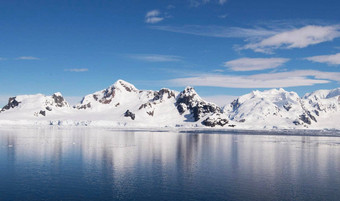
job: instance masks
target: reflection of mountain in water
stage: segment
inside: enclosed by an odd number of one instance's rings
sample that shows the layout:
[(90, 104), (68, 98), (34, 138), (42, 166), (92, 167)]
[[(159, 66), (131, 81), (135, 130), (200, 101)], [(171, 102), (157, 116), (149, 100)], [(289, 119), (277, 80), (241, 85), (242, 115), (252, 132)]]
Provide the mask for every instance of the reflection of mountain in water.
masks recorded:
[[(62, 199), (70, 198), (77, 199), (137, 199), (141, 200), (171, 198), (170, 200), (196, 200), (227, 199), (245, 200), (277, 197), (284, 200), (294, 199), (298, 194), (300, 199), (321, 199), (326, 193), (330, 199), (340, 196), (335, 187), (340, 186), (340, 178), (338, 173), (340, 169), (340, 139), (329, 137), (287, 136), (245, 135), (235, 134), (182, 134), (166, 132), (146, 132), (119, 131), (91, 129), (76, 129), (72, 130), (62, 129), (23, 129), (21, 130), (9, 130), (0, 132), (0, 164), (5, 164), (0, 167), (1, 176), (0, 189), (10, 188), (24, 196), (33, 199), (40, 194), (33, 191), (44, 192), (46, 197), (51, 196)], [(13, 198), (14, 194), (8, 194), (9, 198)]]

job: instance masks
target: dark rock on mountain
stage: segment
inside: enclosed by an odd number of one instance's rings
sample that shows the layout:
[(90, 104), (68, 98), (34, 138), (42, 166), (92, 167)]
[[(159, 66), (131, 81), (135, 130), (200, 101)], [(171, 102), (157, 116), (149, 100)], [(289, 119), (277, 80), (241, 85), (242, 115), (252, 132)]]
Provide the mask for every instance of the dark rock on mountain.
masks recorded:
[(61, 107), (68, 106), (67, 102), (65, 100), (61, 94), (60, 93), (56, 93), (52, 95), (52, 97), (54, 101), (56, 107)]
[(76, 106), (77, 109), (84, 109), (91, 108), (91, 103), (86, 103), (88, 104), (84, 104)]
[(9, 109), (17, 107), (21, 102), (18, 102), (16, 99), (16, 97), (10, 97), (7, 105), (4, 106), (0, 112), (2, 112), (6, 110), (10, 110)]
[(154, 116), (154, 111), (149, 111), (146, 113), (150, 116)]
[(239, 99), (234, 100), (231, 104), (231, 105), (233, 109), (233, 111), (235, 111), (239, 108), (241, 104), (239, 103)]
[(39, 114), (43, 115), (41, 116), (46, 116), (46, 111), (42, 110), (40, 110)]
[(135, 114), (131, 112), (128, 110), (124, 113), (124, 117), (130, 117), (133, 121), (135, 118)]
[(243, 123), (247, 120), (245, 119), (242, 119), (238, 120), (238, 122)]
[(311, 125), (311, 120), (306, 114), (302, 114), (301, 116), (300, 114), (300, 120), (305, 123)]
[(188, 110), (189, 110), (192, 115), (194, 119), (194, 121), (198, 121), (201, 117), (207, 114), (221, 113), (221, 109), (217, 106), (215, 104), (209, 103), (200, 98), (198, 94), (196, 92), (192, 87), (188, 87), (177, 96), (177, 100), (175, 104), (179, 113), (182, 114)]
[(296, 120), (292, 122), (296, 125), (300, 125), (301, 124), (299, 120)]
[(210, 117), (206, 118), (203, 122), (202, 120), (202, 124), (205, 126), (214, 127), (217, 125), (222, 126), (222, 127), (226, 125), (228, 122), (229, 121), (225, 118), (217, 117)]
[(313, 119), (314, 122), (317, 122), (316, 118), (308, 111), (305, 112), (307, 113), (303, 113), (305, 114), (300, 115), (300, 120), (307, 124), (311, 125)]
[(286, 103), (287, 104), (283, 105), (284, 109), (286, 109), (288, 111), (292, 108), (292, 104)]
[(161, 89), (160, 91), (156, 92), (155, 91), (155, 95), (153, 99), (152, 100), (152, 101), (161, 100), (165, 98), (170, 99), (171, 97), (175, 98), (175, 92), (169, 89)]
[(93, 95), (94, 100), (98, 101), (98, 95), (93, 94), (95, 95)]
[(140, 111), (141, 109), (150, 107), (151, 108), (152, 107), (151, 103), (146, 103), (142, 104), (139, 108)]

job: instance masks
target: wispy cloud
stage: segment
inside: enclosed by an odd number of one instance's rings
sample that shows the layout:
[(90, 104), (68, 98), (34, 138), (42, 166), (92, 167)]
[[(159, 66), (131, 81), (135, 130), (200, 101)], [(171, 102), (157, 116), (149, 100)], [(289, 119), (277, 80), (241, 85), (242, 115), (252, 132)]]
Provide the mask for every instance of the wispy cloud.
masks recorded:
[(278, 33), (277, 30), (270, 30), (262, 28), (256, 27), (258, 28), (248, 28), (232, 27), (216, 26), (212, 25), (212, 26), (190, 25), (187, 25), (183, 26), (151, 26), (150, 28), (158, 30), (165, 31), (180, 33), (187, 34), (202, 36), (214, 37), (223, 38), (256, 38), (261, 37), (261, 38), (270, 36)]
[(218, 0), (219, 4), (223, 5), (224, 4), (228, 1), (226, 0)]
[(228, 1), (226, 0), (189, 0), (190, 4), (190, 6), (194, 7), (198, 7), (202, 5), (204, 5), (211, 2), (214, 2), (218, 4), (223, 5)]
[(40, 60), (40, 58), (31, 56), (23, 56), (16, 58), (16, 60)]
[(238, 88), (271, 88), (288, 87), (307, 86), (311, 86), (317, 84), (324, 84), (329, 82), (334, 81), (340, 82), (340, 72), (325, 72), (313, 70), (299, 70), (295, 71), (273, 73), (269, 73), (250, 75), (245, 75), (239, 76), (215, 74), (203, 74), (195, 75), (191, 77), (168, 80), (168, 85), (179, 86), (185, 86), (189, 85), (194, 86), (208, 86), (215, 87)]
[(161, 15), (161, 12), (158, 10), (152, 10), (148, 12), (147, 12), (145, 16), (145, 22), (147, 23), (154, 24), (162, 21), (163, 19), (164, 21), (164, 17), (159, 16)]
[(77, 72), (77, 73), (81, 72), (85, 72), (90, 71), (86, 68), (74, 68), (70, 69), (64, 69), (64, 71), (73, 72)]
[(248, 28), (236, 27), (229, 27), (212, 25), (208, 26), (196, 25), (170, 26), (150, 26), (151, 29), (186, 34), (211, 37), (226, 38), (244, 38), (248, 44), (236, 49), (240, 50), (250, 49), (256, 52), (269, 53), (273, 53), (274, 50), (279, 49), (284, 49), (303, 48), (332, 40), (336, 38), (340, 37), (340, 25), (301, 25), (307, 22), (292, 23), (292, 24), (281, 22), (276, 26), (270, 23)]
[(0, 56), (0, 61), (8, 60), (6, 59), (8, 58), (1, 57)]
[(172, 9), (177, 8), (173, 5), (171, 4), (166, 7), (168, 9)]
[(329, 65), (340, 65), (340, 53), (336, 53), (338, 54), (328, 55), (323, 55), (310, 57), (304, 58), (307, 60), (315, 62), (323, 63), (327, 63)]
[(256, 52), (268, 53), (272, 53), (276, 49), (283, 48), (281, 49), (304, 48), (308, 46), (317, 44), (328, 41), (332, 41), (335, 38), (340, 37), (340, 25), (326, 26), (319, 26), (310, 25), (300, 28), (296, 28), (286, 31), (281, 32), (269, 37), (263, 39), (258, 42), (246, 44), (242, 49), (251, 49)]
[(242, 58), (230, 61), (224, 63), (224, 67), (225, 66), (234, 71), (251, 71), (260, 70), (271, 69), (276, 68), (289, 61), (289, 59), (285, 58), (250, 58), (244, 57), (246, 58)]
[(228, 14), (222, 14), (224, 15), (219, 15), (218, 17), (223, 19), (227, 18)]
[(182, 59), (182, 57), (173, 55), (168, 55), (150, 54), (131, 54), (133, 55), (129, 55), (129, 57), (135, 59), (150, 62), (174, 62), (181, 61)]
[(215, 72), (220, 73), (225, 71), (222, 69), (214, 69), (213, 72)]

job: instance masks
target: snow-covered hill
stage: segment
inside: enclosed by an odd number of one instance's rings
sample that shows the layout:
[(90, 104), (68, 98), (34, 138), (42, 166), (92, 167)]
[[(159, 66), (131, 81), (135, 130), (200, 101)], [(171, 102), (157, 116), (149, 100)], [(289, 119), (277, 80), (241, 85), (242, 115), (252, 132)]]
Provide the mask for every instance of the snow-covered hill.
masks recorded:
[(15, 97), (9, 98), (8, 104), (4, 106), (0, 112), (0, 115), (8, 118), (9, 119), (13, 118), (14, 119), (20, 119), (36, 117), (37, 118), (44, 117), (52, 115), (61, 114), (65, 114), (71, 110), (70, 105), (66, 102), (61, 93), (57, 92), (50, 96), (46, 96), (42, 94), (30, 95), (22, 95)]
[(253, 129), (293, 129), (297, 128), (330, 129), (340, 129), (338, 122), (340, 115), (340, 88), (331, 90), (319, 90), (301, 97), (294, 92), (288, 92), (283, 89), (275, 89), (263, 91), (257, 91), (241, 96), (222, 109), (215, 104), (203, 100), (192, 87), (186, 87), (183, 91), (179, 92), (164, 88), (158, 91), (146, 90), (138, 90), (134, 85), (119, 79), (112, 85), (107, 88), (85, 96), (78, 105), (70, 107), (61, 94), (57, 92), (51, 96), (45, 96), (41, 94), (33, 95), (23, 95), (10, 98), (8, 104), (1, 109), (0, 116), (0, 125), (16, 125), (20, 124), (37, 125), (73, 125), (120, 127), (194, 127), (205, 127)]

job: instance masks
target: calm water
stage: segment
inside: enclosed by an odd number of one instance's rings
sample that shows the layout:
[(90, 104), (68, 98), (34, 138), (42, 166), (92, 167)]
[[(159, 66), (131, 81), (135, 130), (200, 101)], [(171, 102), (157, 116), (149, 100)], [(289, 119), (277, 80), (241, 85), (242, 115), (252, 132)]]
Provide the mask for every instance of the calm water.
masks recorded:
[(217, 200), (340, 200), (340, 137), (246, 135), (241, 133), (233, 134), (206, 134), (192, 133), (111, 131), (102, 129), (14, 129), (10, 130), (0, 130), (0, 200), (206, 200), (210, 201)]

